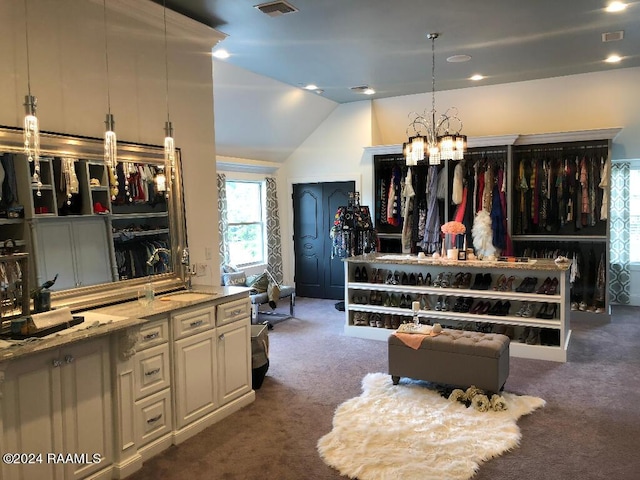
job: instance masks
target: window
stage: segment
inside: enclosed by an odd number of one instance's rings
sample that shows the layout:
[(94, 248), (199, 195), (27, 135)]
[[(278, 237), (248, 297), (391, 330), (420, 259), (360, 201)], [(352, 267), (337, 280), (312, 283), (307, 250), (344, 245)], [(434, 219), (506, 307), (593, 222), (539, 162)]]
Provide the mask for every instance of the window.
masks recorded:
[(233, 181), (227, 180), (226, 185), (228, 230), (227, 234), (229, 257), (232, 264), (243, 266), (253, 264), (265, 263), (265, 241), (266, 237), (265, 232), (265, 193), (264, 182), (240, 181)]

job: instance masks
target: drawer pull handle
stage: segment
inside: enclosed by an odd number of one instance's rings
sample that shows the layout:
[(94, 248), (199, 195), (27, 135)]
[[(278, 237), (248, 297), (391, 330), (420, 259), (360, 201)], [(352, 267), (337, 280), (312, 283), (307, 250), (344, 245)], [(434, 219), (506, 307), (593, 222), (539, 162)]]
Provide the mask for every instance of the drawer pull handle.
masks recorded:
[(156, 369), (145, 372), (145, 376), (150, 376), (155, 375), (160, 372), (160, 368), (156, 368)]
[(234, 317), (241, 314), (243, 310), (241, 309), (237, 309), (232, 312), (231, 311), (231, 316), (235, 316)]
[(219, 340), (221, 340), (221, 341), (225, 339), (225, 335), (224, 334), (220, 334), (222, 335), (219, 335)]
[(64, 357), (64, 361), (68, 364), (72, 363), (75, 359), (72, 355), (67, 355)]
[(162, 414), (158, 414), (158, 415), (154, 417), (147, 420), (147, 423), (150, 424), (155, 422), (161, 419), (162, 418)]
[(154, 339), (159, 337), (159, 332), (152, 332), (154, 333), (150, 333), (143, 336), (143, 339), (146, 341)]
[(52, 365), (54, 368), (62, 365), (62, 361), (58, 359), (54, 359), (53, 361), (52, 359)]
[(190, 327), (194, 328), (202, 325), (203, 324), (203, 320), (198, 320), (190, 323)]

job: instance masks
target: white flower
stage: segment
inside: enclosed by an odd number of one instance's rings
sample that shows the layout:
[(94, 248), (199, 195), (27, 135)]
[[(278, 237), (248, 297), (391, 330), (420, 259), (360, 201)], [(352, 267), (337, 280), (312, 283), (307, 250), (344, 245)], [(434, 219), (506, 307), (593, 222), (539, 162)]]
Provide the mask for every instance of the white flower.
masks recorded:
[(463, 390), (459, 389), (454, 389), (451, 393), (448, 398), (451, 401), (464, 401), (465, 399), (465, 393)]
[(480, 394), (484, 394), (484, 391), (472, 385), (473, 386), (468, 387), (465, 393), (465, 399), (468, 401), (472, 401), (475, 396)]
[(507, 406), (506, 401), (502, 396), (495, 394), (491, 397), (491, 402), (490, 400), (492, 410), (497, 411), (502, 411), (507, 410)]
[(472, 404), (475, 409), (481, 412), (487, 412), (491, 407), (491, 403), (486, 395), (482, 394), (476, 394), (472, 400)]

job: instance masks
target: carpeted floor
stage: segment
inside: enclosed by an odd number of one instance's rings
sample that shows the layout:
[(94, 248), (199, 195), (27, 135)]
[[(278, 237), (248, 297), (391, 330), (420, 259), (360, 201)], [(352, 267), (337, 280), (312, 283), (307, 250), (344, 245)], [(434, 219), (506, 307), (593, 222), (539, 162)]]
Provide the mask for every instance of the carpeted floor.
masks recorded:
[[(277, 324), (270, 332), (270, 368), (254, 403), (178, 446), (171, 448), (145, 463), (141, 471), (128, 478), (136, 480), (181, 479), (267, 480), (332, 479), (345, 478), (321, 460), (316, 449), (317, 441), (331, 430), (334, 411), (342, 402), (361, 394), (361, 380), (368, 372), (386, 372), (387, 358), (386, 343), (349, 337), (342, 335), (344, 313), (334, 309), (335, 301), (300, 298), (296, 299), (296, 317)], [(612, 323), (574, 323), (568, 363), (512, 358), (505, 390), (513, 393), (537, 396), (546, 400), (546, 407), (518, 420), (522, 436), (520, 447), (482, 465), (473, 480), (517, 479), (522, 480), (599, 479), (634, 480), (638, 478), (637, 444), (640, 433), (640, 411), (638, 407), (640, 378), (640, 308), (615, 306)]]

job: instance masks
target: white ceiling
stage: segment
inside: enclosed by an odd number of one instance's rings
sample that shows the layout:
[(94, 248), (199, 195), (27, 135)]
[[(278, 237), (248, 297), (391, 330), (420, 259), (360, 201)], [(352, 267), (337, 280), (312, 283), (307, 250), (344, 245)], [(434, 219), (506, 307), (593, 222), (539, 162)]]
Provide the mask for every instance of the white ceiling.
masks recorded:
[[(254, 7), (259, 0), (166, 0), (166, 7), (214, 28), (229, 36), (218, 45), (231, 53), (230, 59), (214, 62), (216, 148), (219, 155), (277, 162), (283, 162), (340, 103), (431, 92), (431, 42), (425, 36), (430, 32), (441, 33), (435, 44), (436, 91), (499, 84), (640, 66), (640, 2), (629, 2), (625, 12), (606, 13), (607, 0), (287, 0), (300, 11), (271, 18)], [(603, 44), (601, 34), (624, 30), (624, 40)], [(353, 92), (349, 87), (369, 85), (378, 92), (372, 97)], [(447, 57), (462, 54), (470, 55), (472, 60), (462, 63), (448, 63)], [(296, 88), (312, 82), (324, 91), (320, 95)], [(614, 52), (623, 58), (619, 64), (604, 63), (604, 59)], [(475, 72), (487, 77), (477, 83), (468, 79)], [(152, 0), (162, 5), (165, 0)]]

